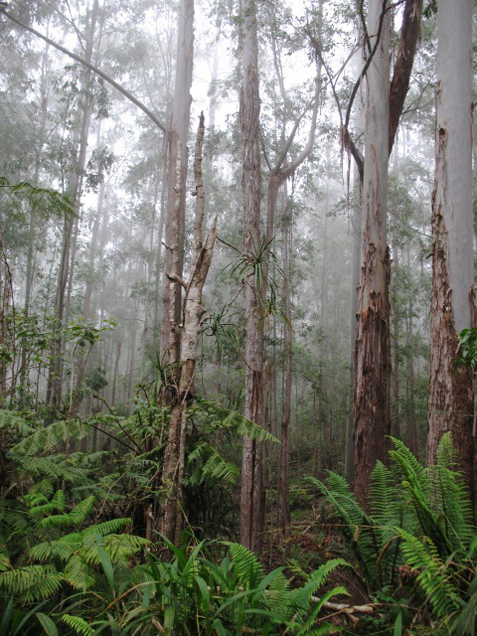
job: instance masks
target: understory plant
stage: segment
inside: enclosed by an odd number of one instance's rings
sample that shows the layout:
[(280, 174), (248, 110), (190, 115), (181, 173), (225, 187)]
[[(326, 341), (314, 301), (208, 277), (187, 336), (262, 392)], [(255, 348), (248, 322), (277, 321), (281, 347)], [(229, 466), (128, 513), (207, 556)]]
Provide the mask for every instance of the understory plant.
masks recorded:
[[(309, 478), (323, 494), (340, 520), (341, 527), (371, 594), (395, 604), (394, 611), (397, 626), (401, 625), (404, 618), (411, 625), (416, 625), (426, 614), (433, 627), (434, 633), (466, 635), (474, 635), (476, 630), (477, 600), (477, 537), (472, 505), (461, 475), (457, 469), (455, 450), (449, 432), (442, 437), (438, 450), (436, 465), (424, 467), (401, 441), (391, 437), (394, 447), (390, 452), (390, 467), (378, 462), (371, 475), (366, 510), (360, 506), (345, 479), (329, 470), (327, 482)], [(395, 627), (394, 633), (402, 633), (400, 627)], [(407, 633), (421, 634), (418, 629)]]

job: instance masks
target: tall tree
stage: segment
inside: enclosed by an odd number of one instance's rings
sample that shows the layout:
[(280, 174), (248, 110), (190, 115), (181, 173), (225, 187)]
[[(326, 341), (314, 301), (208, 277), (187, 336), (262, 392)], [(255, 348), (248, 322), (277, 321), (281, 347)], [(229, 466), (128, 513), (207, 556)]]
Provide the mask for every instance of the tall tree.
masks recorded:
[(469, 296), (473, 289), (472, 164), (471, 144), (472, 74), (471, 62), (472, 40), (472, 3), (468, 0), (456, 0), (451, 3), (439, 0), (437, 17), (438, 37), (435, 143), (435, 180), (432, 200), (433, 266), (431, 308), (431, 349), (428, 416), (429, 423), (427, 453), (428, 461), (434, 463), (440, 438), (446, 430), (450, 430), (459, 455), (460, 466), (475, 497), (475, 433), (472, 429), (472, 415), (474, 408), (472, 393), (472, 379), (469, 369), (455, 369), (454, 364), (458, 347), (458, 333), (471, 326), (471, 307)]
[[(240, 118), (242, 137), (242, 177), (244, 222), (243, 245), (244, 256), (250, 265), (245, 281), (245, 376), (246, 380), (245, 403), (245, 417), (261, 425), (263, 418), (262, 378), (263, 374), (263, 324), (261, 315), (262, 293), (262, 279), (259, 272), (261, 243), (260, 226), (260, 199), (261, 177), (259, 145), (259, 116), (260, 110), (256, 0), (244, 0), (241, 6), (242, 57), (243, 80), (240, 98)], [(264, 516), (264, 496), (262, 466), (262, 449), (258, 440), (245, 437), (243, 444), (241, 489), (240, 537), (242, 544), (258, 553), (261, 551)]]
[[(367, 59), (360, 77), (365, 75), (367, 91), (364, 163), (354, 144), (350, 143), (350, 149), (358, 164), (363, 181), (363, 203), (361, 269), (358, 297), (354, 417), (354, 487), (357, 497), (364, 503), (369, 476), (377, 460), (386, 457), (385, 438), (390, 432), (390, 382), (391, 378), (389, 280), (390, 266), (386, 232), (388, 162), (407, 93), (420, 29), (422, 0), (406, 0), (398, 49), (391, 84), (389, 80), (390, 53), (389, 49), (390, 21), (390, 3), (386, 0), (371, 0), (368, 5), (367, 36)], [(351, 101), (347, 111), (344, 129), (345, 143), (350, 139), (347, 133)]]
[(355, 448), (355, 492), (360, 500), (364, 501), (367, 482), (376, 460), (385, 457), (384, 438), (390, 431), (389, 388), (390, 370), (389, 315), (389, 254), (386, 242), (387, 184), (389, 145), (389, 15), (386, 9), (386, 0), (370, 0), (368, 7), (368, 33), (372, 35), (370, 44), (375, 45), (378, 37), (377, 48), (366, 76), (367, 93), (365, 131), (365, 150), (363, 192), (363, 216), (360, 284), (358, 294), (358, 319), (356, 357), (354, 444)]
[[(184, 254), (184, 242), (186, 187), (188, 156), (187, 140), (189, 131), (193, 56), (194, 0), (181, 0), (178, 17), (178, 39), (174, 96), (171, 125), (168, 134), (168, 196), (166, 222), (166, 252), (164, 270), (163, 309), (161, 332), (161, 360), (169, 365), (171, 370), (169, 398), (172, 403), (185, 398), (185, 394), (180, 397), (181, 386), (180, 371), (181, 342), (182, 282)], [(171, 420), (165, 452), (162, 479), (167, 489), (166, 499), (161, 514), (161, 530), (170, 540), (174, 540), (177, 533), (178, 510), (183, 472), (183, 463), (185, 436), (183, 429), (186, 420), (178, 416)]]

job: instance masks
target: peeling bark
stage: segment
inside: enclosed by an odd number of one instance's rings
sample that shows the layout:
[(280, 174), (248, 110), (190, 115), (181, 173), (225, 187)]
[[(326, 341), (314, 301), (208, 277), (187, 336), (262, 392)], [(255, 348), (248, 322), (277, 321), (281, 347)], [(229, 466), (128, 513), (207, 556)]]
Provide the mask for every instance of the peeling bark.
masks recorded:
[(472, 195), (471, 106), (471, 26), (472, 22), (471, 3), (464, 0), (455, 0), (452, 6), (441, 0), (438, 4), (438, 57), (436, 103), (435, 180), (432, 205), (432, 227), (434, 243), (431, 306), (431, 347), (428, 416), (429, 425), (427, 451), (428, 463), (435, 463), (438, 443), (444, 432), (450, 429), (459, 457), (459, 468), (464, 474), (471, 493), (475, 501), (475, 440), (472, 429), (474, 405), (472, 375), (468, 368), (456, 369), (454, 365), (458, 346), (458, 335), (462, 329), (471, 327), (471, 305), (468, 295), (473, 293)]
[[(363, 189), (363, 218), (360, 286), (358, 292), (358, 319), (356, 353), (355, 408), (354, 442), (355, 454), (355, 474), (354, 485), (355, 493), (361, 503), (365, 504), (369, 476), (377, 460), (386, 458), (385, 436), (390, 434), (390, 372), (389, 286), (390, 270), (389, 253), (386, 243), (387, 187), (388, 164), (389, 80), (389, 15), (383, 20), (380, 42), (367, 75), (367, 89), (364, 178)], [(376, 33), (386, 6), (382, 0), (375, 0), (369, 4), (369, 33)]]

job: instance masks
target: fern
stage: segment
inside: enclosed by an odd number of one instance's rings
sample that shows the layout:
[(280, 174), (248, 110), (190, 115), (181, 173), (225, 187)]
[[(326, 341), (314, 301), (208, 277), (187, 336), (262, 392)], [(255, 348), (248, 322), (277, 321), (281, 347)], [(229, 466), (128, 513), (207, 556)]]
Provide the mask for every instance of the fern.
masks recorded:
[(14, 431), (18, 436), (24, 437), (33, 433), (35, 429), (30, 423), (15, 413), (4, 409), (0, 409), (0, 429), (6, 429), (10, 434)]
[(466, 553), (475, 535), (472, 504), (461, 475), (456, 469), (457, 463), (457, 453), (452, 445), (450, 431), (441, 438), (437, 452), (437, 465), (429, 468), (429, 478), (432, 485), (434, 506), (438, 515), (442, 517), (445, 534), (454, 549)]
[(49, 425), (36, 431), (32, 434), (25, 438), (11, 449), (11, 452), (15, 454), (31, 455), (35, 455), (39, 453), (47, 453), (59, 443), (72, 439), (79, 440), (86, 436), (89, 431), (89, 427), (83, 423), (76, 420), (70, 420), (56, 422)]
[(231, 483), (236, 483), (239, 474), (239, 470), (236, 465), (231, 462), (227, 461), (213, 448), (207, 443), (202, 443), (195, 448), (188, 456), (188, 468), (194, 467), (190, 476), (188, 477), (187, 482), (192, 485), (203, 483), (206, 479), (211, 477), (217, 480), (225, 481)]
[(424, 542), (402, 529), (397, 529), (403, 539), (402, 550), (407, 564), (419, 572), (417, 579), (428, 598), (437, 616), (441, 618), (457, 609), (456, 599), (458, 595), (456, 590), (451, 581), (451, 573), (448, 572), (447, 567), (440, 559), (437, 549), (431, 540), (427, 537)]
[(232, 561), (239, 579), (245, 590), (250, 589), (256, 586), (259, 579), (263, 577), (263, 568), (255, 554), (251, 551), (242, 545), (232, 542), (226, 541), (222, 543), (229, 548), (232, 557)]
[(62, 586), (64, 579), (61, 575), (57, 573), (53, 567), (41, 565), (31, 565), (0, 573), (0, 588), (10, 595), (14, 595), (17, 599), (29, 602), (49, 598), (55, 594)]
[(345, 479), (332, 471), (327, 471), (329, 488), (322, 482), (311, 477), (306, 478), (318, 487), (327, 500), (331, 503), (340, 517), (343, 525), (343, 532), (351, 544), (353, 550), (363, 570), (370, 581), (375, 581), (376, 573), (374, 566), (377, 560), (380, 549), (376, 535), (375, 523), (360, 506)]
[(61, 617), (61, 621), (81, 636), (94, 636), (95, 632), (85, 620), (80, 617), (67, 614), (63, 614)]

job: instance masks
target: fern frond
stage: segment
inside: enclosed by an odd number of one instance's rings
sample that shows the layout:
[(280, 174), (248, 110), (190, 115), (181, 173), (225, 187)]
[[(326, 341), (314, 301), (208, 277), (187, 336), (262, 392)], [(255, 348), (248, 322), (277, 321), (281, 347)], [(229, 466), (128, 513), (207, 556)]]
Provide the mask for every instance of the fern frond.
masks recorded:
[(36, 431), (24, 439), (12, 448), (12, 454), (33, 455), (47, 453), (59, 443), (71, 439), (79, 440), (86, 436), (90, 429), (83, 423), (76, 420), (69, 420), (65, 421), (58, 421)]
[(442, 519), (446, 535), (452, 545), (453, 550), (457, 550), (467, 552), (475, 535), (475, 527), (473, 521), (473, 507), (462, 475), (456, 470), (457, 462), (457, 453), (452, 444), (450, 432), (443, 435), (438, 446), (436, 466), (431, 466), (428, 470), (430, 482), (432, 486), (432, 502), (436, 512)]
[(74, 550), (71, 545), (60, 539), (55, 541), (46, 541), (38, 544), (32, 547), (29, 552), (30, 558), (45, 563), (56, 557), (63, 561), (66, 561), (72, 557), (74, 553)]
[(457, 590), (452, 584), (445, 565), (440, 559), (437, 548), (430, 539), (426, 538), (424, 542), (402, 529), (397, 530), (403, 539), (402, 549), (406, 562), (414, 570), (419, 570), (417, 580), (428, 598), (437, 616), (441, 618), (456, 610), (458, 606), (455, 600), (457, 596)]
[[(304, 586), (296, 590), (293, 601), (293, 605), (296, 610), (299, 617), (303, 617), (309, 610), (312, 597), (321, 586), (325, 584), (331, 573), (339, 567), (349, 567), (349, 563), (341, 558), (336, 558), (328, 561), (310, 574), (307, 581)], [(343, 593), (347, 594), (346, 589)]]
[(322, 482), (311, 477), (306, 479), (316, 485), (328, 501), (332, 504), (343, 523), (343, 532), (350, 542), (355, 553), (364, 571), (371, 581), (375, 576), (374, 566), (380, 551), (380, 547), (376, 537), (374, 520), (366, 514), (357, 501), (345, 479), (332, 471), (328, 471), (328, 479), (329, 487)]
[(94, 577), (94, 573), (84, 560), (78, 555), (73, 555), (68, 561), (64, 569), (63, 573), (64, 580), (77, 590), (85, 591), (92, 587), (95, 581)]
[(236, 465), (226, 460), (211, 446), (207, 443), (202, 443), (188, 456), (188, 463), (189, 467), (194, 462), (202, 460), (203, 464), (198, 466), (196, 471), (189, 477), (189, 483), (194, 484), (203, 483), (206, 479), (211, 477), (215, 479), (232, 483), (236, 483), (240, 471)]
[(241, 583), (246, 590), (251, 589), (256, 586), (258, 582), (263, 576), (263, 567), (254, 553), (242, 545), (232, 542), (226, 541), (222, 543), (228, 547), (231, 555), (233, 564)]
[(85, 620), (80, 617), (67, 614), (63, 614), (61, 617), (61, 621), (81, 636), (94, 636), (95, 632)]
[(30, 423), (15, 413), (4, 409), (0, 409), (0, 429), (6, 429), (10, 432), (15, 431), (19, 436), (23, 437), (31, 435), (35, 429)]
[(124, 534), (122, 535), (113, 534), (105, 536), (104, 540), (104, 548), (113, 561), (119, 561), (124, 562), (145, 549), (150, 543), (147, 539), (136, 535)]
[(132, 523), (132, 520), (129, 518), (115, 518), (117, 519), (112, 519), (87, 527), (80, 533), (84, 536), (91, 534), (98, 534), (104, 536), (115, 533), (123, 529)]
[(64, 579), (53, 567), (41, 565), (32, 565), (14, 569), (0, 573), (0, 588), (20, 599), (28, 602), (47, 599), (54, 595), (62, 586)]
[(219, 415), (222, 419), (221, 426), (225, 429), (233, 430), (236, 435), (242, 437), (246, 436), (253, 440), (257, 440), (261, 442), (272, 442), (280, 444), (281, 442), (267, 430), (238, 412), (233, 410), (221, 408), (219, 411)]

